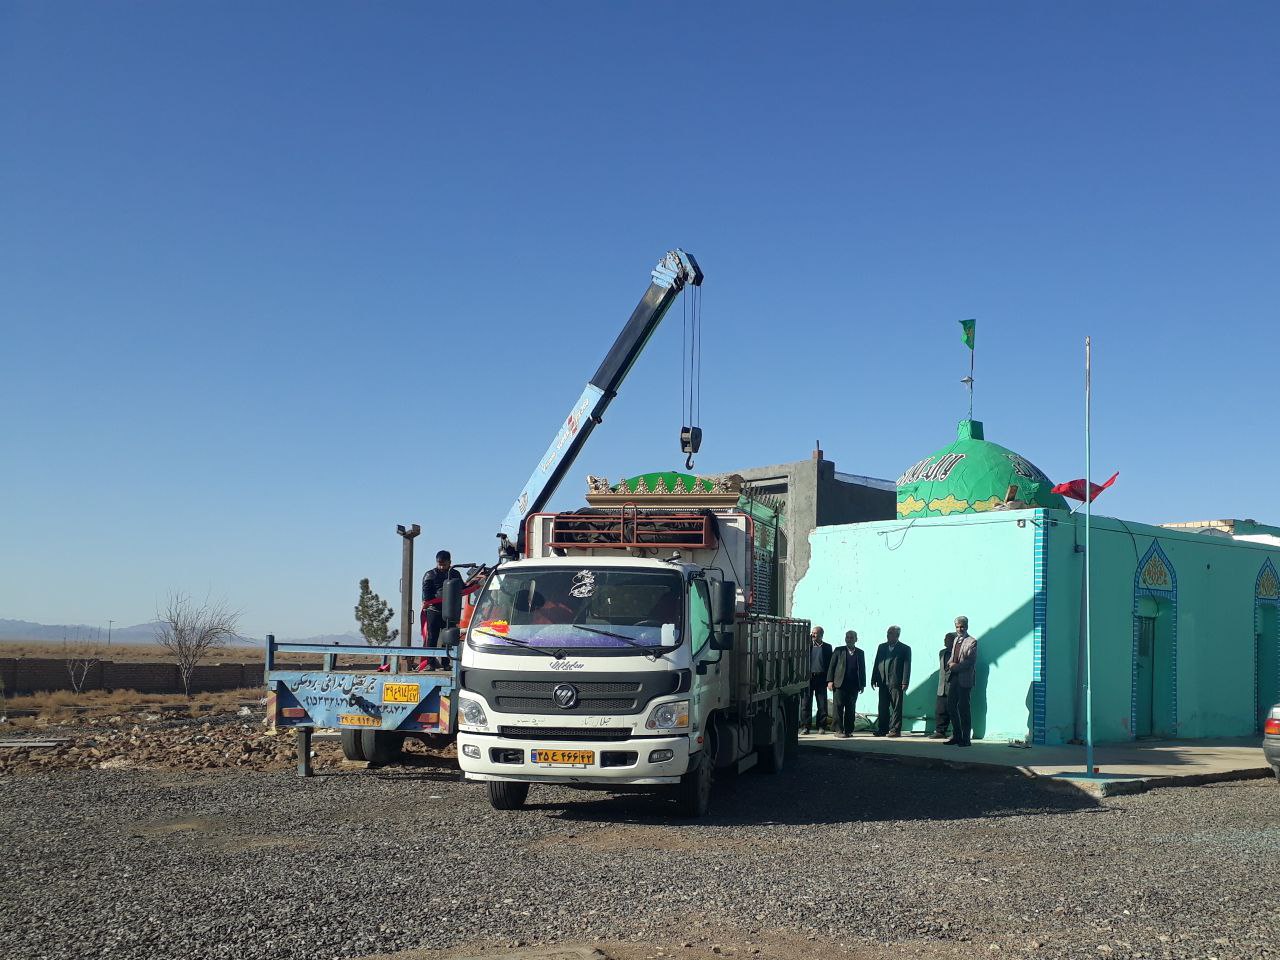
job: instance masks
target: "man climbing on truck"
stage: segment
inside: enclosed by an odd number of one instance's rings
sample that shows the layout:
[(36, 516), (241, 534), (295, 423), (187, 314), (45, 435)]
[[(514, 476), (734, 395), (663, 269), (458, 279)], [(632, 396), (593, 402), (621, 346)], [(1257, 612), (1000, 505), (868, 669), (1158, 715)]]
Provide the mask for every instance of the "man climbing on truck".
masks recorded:
[[(426, 648), (436, 648), (440, 631), (444, 623), (441, 614), (439, 602), (441, 588), (447, 580), (462, 580), (461, 574), (452, 566), (451, 552), (442, 549), (436, 553), (436, 566), (425, 573), (422, 580), (422, 598), (423, 604), (421, 618), (422, 637)], [(431, 670), (447, 669), (448, 663), (436, 658), (425, 658), (417, 663), (420, 671), (425, 663)]]

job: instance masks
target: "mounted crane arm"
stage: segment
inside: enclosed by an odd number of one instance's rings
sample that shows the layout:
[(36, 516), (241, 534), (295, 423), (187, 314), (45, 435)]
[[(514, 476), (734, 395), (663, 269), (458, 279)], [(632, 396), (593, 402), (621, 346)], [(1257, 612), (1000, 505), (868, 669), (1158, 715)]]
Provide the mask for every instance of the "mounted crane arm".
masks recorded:
[(653, 270), (650, 284), (598, 369), (576, 402), (502, 523), (499, 534), (505, 554), (522, 553), (524, 548), (524, 520), (532, 513), (540, 512), (546, 506), (615, 396), (618, 390), (669, 308), (686, 285), (701, 286), (703, 274), (693, 257), (678, 248), (667, 253)]

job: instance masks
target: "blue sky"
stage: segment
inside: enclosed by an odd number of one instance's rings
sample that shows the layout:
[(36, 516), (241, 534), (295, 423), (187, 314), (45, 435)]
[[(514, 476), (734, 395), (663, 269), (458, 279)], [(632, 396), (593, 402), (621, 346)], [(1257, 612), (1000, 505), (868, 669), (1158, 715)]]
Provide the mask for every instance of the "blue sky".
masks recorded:
[[(703, 472), (806, 458), (818, 438), (839, 469), (891, 478), (951, 438), (966, 406), (958, 319), (978, 317), (977, 410), (990, 438), (1026, 454), (1056, 480), (1082, 476), (1082, 340), (1095, 340), (1095, 473), (1122, 472), (1099, 509), (1143, 522), (1239, 516), (1280, 523), (1274, 429), (1280, 255), (1280, 10), (1273, 3), (866, 3), (778, 4), (46, 3), (15, 0), (0, 7), (0, 450), (0, 617), (56, 622), (144, 622), (169, 589), (224, 598), (241, 609), (246, 632), (298, 636), (349, 629), (359, 577), (397, 594), (400, 522), (422, 523), (421, 555), (449, 545), (458, 559), (490, 559), (498, 522), (645, 287), (652, 264), (672, 245), (693, 251), (704, 268)], [(680, 323), (669, 316), (558, 496), (566, 507), (579, 502), (587, 472), (613, 477), (678, 466)]]

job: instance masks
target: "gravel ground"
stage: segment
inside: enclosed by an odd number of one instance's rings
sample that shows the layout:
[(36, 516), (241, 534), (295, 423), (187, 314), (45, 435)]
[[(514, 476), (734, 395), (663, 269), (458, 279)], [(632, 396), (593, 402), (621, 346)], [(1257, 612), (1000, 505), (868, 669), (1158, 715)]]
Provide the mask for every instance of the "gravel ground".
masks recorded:
[(0, 880), (0, 954), (8, 960), (35, 958), (354, 958), (420, 948), (478, 948), (543, 943), (600, 945), (616, 957), (1049, 957), (1280, 958), (1280, 788), (1269, 780), (1173, 789), (1099, 801), (1004, 774), (939, 771), (804, 751), (799, 766), (778, 778), (755, 773), (718, 785), (711, 818), (683, 823), (653, 799), (536, 787), (524, 812), (495, 813), (478, 786), (459, 782), (446, 760), (422, 757), (408, 769), (340, 770), (304, 782), (286, 771), (65, 770), (0, 778), (0, 832), (7, 850)]

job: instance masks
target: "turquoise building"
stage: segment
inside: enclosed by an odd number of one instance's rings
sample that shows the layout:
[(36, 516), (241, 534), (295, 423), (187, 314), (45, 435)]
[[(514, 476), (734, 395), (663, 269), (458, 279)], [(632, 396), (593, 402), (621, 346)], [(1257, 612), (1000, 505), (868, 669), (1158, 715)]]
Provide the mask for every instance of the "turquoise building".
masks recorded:
[[(974, 737), (1058, 745), (1084, 736), (1083, 513), (1072, 513), (1042, 471), (1014, 452), (984, 439), (981, 422), (962, 420), (957, 440), (899, 477), (897, 519), (817, 527), (810, 535), (810, 567), (795, 588), (792, 613), (825, 627), (833, 643), (854, 628), (869, 660), (889, 625), (898, 625), (913, 654), (913, 673), (903, 712), (931, 723), (943, 636), (962, 613), (980, 642), (978, 682), (973, 695)], [(1260, 729), (1262, 714), (1280, 695), (1280, 545), (1129, 522), (1095, 514), (1092, 523), (1092, 706), (1094, 737), (1098, 743), (1142, 738), (1206, 738), (1247, 736)], [(861, 712), (875, 712), (874, 694), (868, 689), (859, 702)]]

